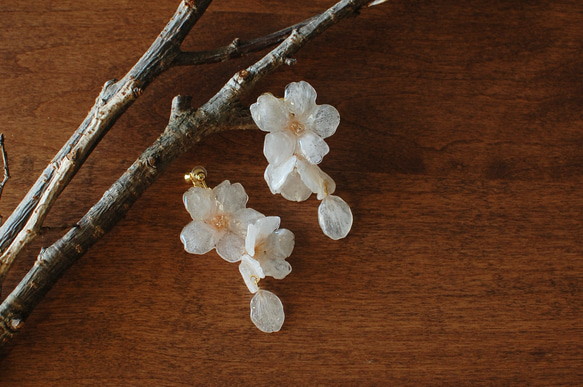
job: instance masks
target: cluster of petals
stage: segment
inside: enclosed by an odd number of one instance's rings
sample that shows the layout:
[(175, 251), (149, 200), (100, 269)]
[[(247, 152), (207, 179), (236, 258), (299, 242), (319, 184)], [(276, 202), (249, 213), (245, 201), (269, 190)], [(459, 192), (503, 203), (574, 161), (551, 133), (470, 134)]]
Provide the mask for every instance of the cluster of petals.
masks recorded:
[(246, 283), (251, 280), (251, 276), (262, 278), (270, 276), (281, 280), (291, 272), (291, 266), (285, 259), (290, 256), (294, 246), (294, 234), (288, 230), (279, 228), (280, 218), (276, 216), (267, 217), (252, 208), (245, 208), (248, 198), (242, 185), (238, 183), (232, 184), (226, 180), (212, 190), (199, 187), (190, 188), (183, 196), (184, 203), (193, 220), (181, 231), (181, 239), (187, 252), (195, 254), (204, 254), (216, 248), (218, 255), (229, 262), (237, 262), (243, 260), (242, 265), (251, 261), (255, 261), (259, 268), (245, 279)]
[(195, 254), (204, 254), (216, 248), (218, 255), (229, 262), (240, 262), (239, 269), (244, 281), (251, 293), (256, 294), (251, 302), (251, 319), (259, 329), (265, 332), (274, 332), (280, 329), (284, 320), (283, 306), (276, 294), (258, 288), (258, 281), (268, 275), (281, 280), (291, 272), (291, 265), (285, 260), (291, 255), (294, 245), (294, 235), (290, 230), (280, 228), (280, 218), (276, 216), (267, 217), (254, 209), (246, 208), (248, 197), (242, 185), (238, 183), (232, 184), (226, 180), (213, 189), (194, 187), (185, 192), (183, 199), (186, 208), (193, 220), (183, 228), (180, 237), (186, 251)]
[(248, 197), (242, 185), (238, 183), (231, 184), (227, 179), (213, 189), (198, 187), (193, 187), (183, 194), (183, 201), (186, 208), (193, 220), (182, 230), (180, 237), (186, 251), (195, 254), (204, 254), (216, 248), (218, 255), (229, 262), (236, 262), (240, 260), (245, 248), (245, 237), (248, 224), (254, 222), (261, 214), (254, 210), (246, 208)]
[(279, 228), (280, 218), (276, 216), (259, 218), (254, 224), (249, 224), (245, 244), (246, 253), (242, 257), (239, 268), (245, 282), (251, 293), (255, 293), (259, 289), (257, 284), (258, 280), (266, 276), (270, 276), (277, 279), (283, 279), (290, 273), (292, 269), (290, 264), (285, 259), (291, 255), (294, 245), (294, 234), (288, 230)]
[(318, 212), (319, 223), (325, 235), (333, 239), (340, 239), (345, 237), (351, 229), (353, 220), (352, 213), (347, 203), (339, 197), (332, 195), (337, 187), (334, 180), (317, 166), (330, 150), (324, 139), (334, 134), (340, 122), (339, 112), (331, 105), (316, 105), (316, 90), (305, 81), (291, 83), (286, 87), (283, 99), (279, 99), (268, 93), (261, 95), (250, 108), (252, 117), (259, 128), (268, 133), (265, 138), (264, 147), (264, 154), (268, 162), (264, 177), (272, 193), (281, 195), (289, 201), (305, 201), (313, 192), (321, 202)]
[(261, 95), (250, 108), (252, 117), (259, 128), (268, 133), (265, 138), (264, 147), (264, 154), (269, 164), (265, 172), (265, 179), (272, 193), (279, 193), (288, 200), (297, 201), (306, 200), (313, 192), (321, 199), (335, 190), (334, 181), (317, 166), (330, 149), (324, 139), (334, 134), (340, 122), (339, 112), (331, 105), (319, 105), (315, 103), (317, 95), (315, 89), (305, 81), (291, 83), (286, 87), (283, 100), (268, 93)]

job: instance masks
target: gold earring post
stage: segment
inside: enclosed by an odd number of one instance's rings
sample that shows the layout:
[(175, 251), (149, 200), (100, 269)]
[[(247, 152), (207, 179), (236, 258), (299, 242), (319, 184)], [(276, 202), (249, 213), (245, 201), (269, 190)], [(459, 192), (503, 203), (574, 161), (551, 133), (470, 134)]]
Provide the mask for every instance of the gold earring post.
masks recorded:
[(194, 187), (199, 187), (208, 189), (209, 188), (206, 183), (205, 179), (207, 175), (207, 172), (205, 168), (201, 166), (196, 166), (189, 173), (184, 176), (185, 181), (192, 182)]

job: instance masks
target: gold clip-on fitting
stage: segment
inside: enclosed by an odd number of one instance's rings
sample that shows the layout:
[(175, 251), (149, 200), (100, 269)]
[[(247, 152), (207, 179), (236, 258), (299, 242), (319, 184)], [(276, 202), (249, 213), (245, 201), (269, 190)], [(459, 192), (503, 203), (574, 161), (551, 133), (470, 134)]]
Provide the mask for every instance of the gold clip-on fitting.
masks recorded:
[(195, 166), (191, 171), (191, 172), (185, 175), (184, 178), (187, 182), (192, 182), (194, 187), (209, 188), (206, 183), (205, 179), (207, 175), (207, 172), (205, 168), (201, 166)]
[(250, 280), (251, 278), (252, 283), (253, 283), (257, 286), (259, 287), (260, 278), (259, 277), (255, 275), (251, 275)]

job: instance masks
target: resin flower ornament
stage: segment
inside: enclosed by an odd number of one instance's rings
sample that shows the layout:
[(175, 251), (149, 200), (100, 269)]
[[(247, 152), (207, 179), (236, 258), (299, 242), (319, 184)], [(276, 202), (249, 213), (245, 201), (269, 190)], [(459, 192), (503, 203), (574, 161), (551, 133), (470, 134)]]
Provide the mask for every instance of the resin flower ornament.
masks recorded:
[(276, 295), (268, 291), (259, 288), (258, 284), (260, 280), (266, 276), (271, 276), (277, 279), (283, 279), (292, 271), (291, 265), (285, 259), (291, 255), (294, 245), (294, 234), (288, 230), (279, 228), (280, 218), (275, 216), (261, 218), (249, 225), (245, 242), (246, 254), (242, 257), (239, 270), (250, 292), (255, 294), (251, 302), (251, 320), (262, 330), (266, 332), (279, 331), (284, 321), (283, 305)]
[[(261, 268), (261, 274), (278, 279), (284, 279), (292, 270), (291, 266), (286, 260), (292, 253), (294, 246), (294, 234), (289, 230), (279, 228), (280, 222), (280, 218), (276, 216), (272, 216), (259, 219), (253, 224), (249, 224), (245, 244), (246, 254), (245, 256), (258, 262)], [(253, 288), (248, 282), (247, 284), (251, 292), (253, 292)]]
[(218, 254), (227, 261), (236, 262), (240, 260), (244, 250), (245, 231), (247, 225), (257, 217), (255, 210), (245, 208), (248, 197), (240, 183), (231, 184), (227, 179), (212, 190), (207, 188), (199, 187), (193, 187), (183, 194), (184, 205), (193, 219), (182, 231), (180, 237), (187, 252), (195, 254), (204, 254), (216, 248)]
[(204, 254), (216, 247), (217, 252), (221, 257), (229, 262), (241, 261), (239, 269), (246, 285), (254, 296), (251, 301), (251, 320), (262, 332), (275, 332), (281, 330), (285, 317), (282, 304), (278, 297), (271, 292), (259, 288), (258, 282), (267, 275), (281, 280), (291, 272), (291, 266), (285, 259), (291, 255), (294, 245), (294, 236), (291, 231), (279, 228), (280, 218), (276, 216), (266, 217), (256, 210), (246, 207), (248, 196), (240, 183), (231, 184), (227, 179), (213, 189), (208, 188), (204, 180), (207, 172), (201, 167), (197, 167), (184, 178), (194, 183), (194, 187), (189, 189), (183, 196), (184, 205), (193, 219), (182, 231), (180, 237), (186, 251), (195, 254)]
[(332, 178), (320, 169), (318, 165), (330, 150), (324, 139), (334, 134), (340, 122), (339, 112), (331, 105), (316, 105), (316, 90), (305, 81), (291, 83), (286, 87), (283, 99), (279, 99), (268, 93), (261, 95), (250, 108), (252, 117), (259, 128), (267, 133), (264, 144), (264, 154), (268, 162), (264, 177), (272, 193), (281, 195), (289, 201), (305, 201), (313, 192), (321, 202), (318, 212), (319, 223), (325, 235), (333, 239), (340, 239), (345, 237), (352, 227), (353, 217), (349, 206), (342, 198), (333, 195), (336, 185)]

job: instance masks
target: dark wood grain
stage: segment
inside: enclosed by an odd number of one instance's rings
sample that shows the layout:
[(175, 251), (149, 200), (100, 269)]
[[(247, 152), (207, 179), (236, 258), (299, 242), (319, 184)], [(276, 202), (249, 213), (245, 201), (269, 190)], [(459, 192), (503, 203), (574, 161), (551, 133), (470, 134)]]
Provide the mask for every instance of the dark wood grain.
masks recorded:
[[(322, 166), (337, 181), (339, 194), (351, 204), (356, 219), (351, 234), (341, 242), (323, 237), (317, 224), (315, 199), (295, 204), (271, 195), (263, 179), (262, 132), (230, 132), (206, 138), (195, 150), (177, 160), (130, 211), (128, 217), (67, 272), (30, 317), (23, 330), (0, 359), (1, 386), (124, 385), (315, 385), (436, 385), (583, 385), (583, 4), (573, 1), (390, 1), (328, 31), (297, 55), (298, 63), (263, 80), (258, 90), (281, 95), (286, 84), (303, 78), (318, 89), (319, 102), (335, 105), (343, 117), (340, 129), (328, 142), (332, 149)], [(105, 80), (123, 75), (159, 33), (176, 7), (175, 2), (86, 1), (4, 3), (0, 13), (0, 115), (12, 174), (0, 201), (0, 214), (7, 215), (87, 113)], [(296, 233), (292, 275), (281, 281), (266, 281), (265, 287), (279, 294), (287, 310), (283, 331), (268, 335), (257, 331), (248, 317), (249, 295), (235, 265), (225, 263), (213, 253), (199, 257), (185, 253), (177, 236), (189, 218), (182, 205), (183, 173), (196, 164), (206, 165), (212, 186), (226, 179), (243, 183), (250, 196), (249, 205), (265, 213), (282, 216), (282, 225)], [(30, 247), (7, 279), (9, 288), (27, 271), (41, 247), (49, 245), (64, 232), (58, 228), (75, 223), (164, 128), (174, 94), (192, 95), (195, 106), (207, 100), (235, 71), (253, 62), (254, 57), (198, 68), (177, 68), (161, 76), (116, 124), (65, 191), (46, 223), (53, 228)], [(296, 2), (222, 1), (212, 5), (184, 43), (188, 49), (210, 49), (230, 43), (234, 37), (250, 39), (293, 24), (331, 5), (332, 1)]]

